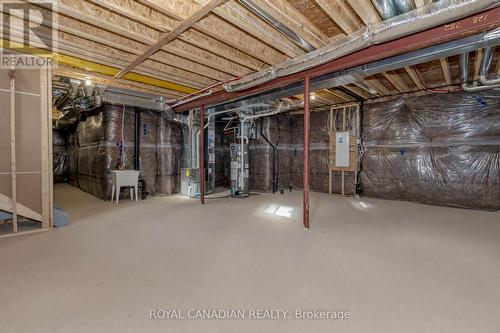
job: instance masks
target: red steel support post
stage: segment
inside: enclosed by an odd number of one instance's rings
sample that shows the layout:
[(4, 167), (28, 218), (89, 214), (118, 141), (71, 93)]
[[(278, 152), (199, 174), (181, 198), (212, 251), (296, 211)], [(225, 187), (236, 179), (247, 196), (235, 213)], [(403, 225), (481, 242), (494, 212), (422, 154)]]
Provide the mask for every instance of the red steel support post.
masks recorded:
[(306, 76), (304, 79), (304, 162), (303, 185), (304, 189), (303, 196), (303, 223), (305, 228), (309, 230), (309, 145), (310, 123), (310, 77)]
[(205, 191), (204, 187), (205, 183), (205, 179), (204, 158), (204, 139), (205, 135), (204, 125), (204, 121), (205, 105), (201, 105), (200, 110), (200, 131), (199, 150), (200, 184), (200, 201), (202, 205), (204, 204), (205, 196)]

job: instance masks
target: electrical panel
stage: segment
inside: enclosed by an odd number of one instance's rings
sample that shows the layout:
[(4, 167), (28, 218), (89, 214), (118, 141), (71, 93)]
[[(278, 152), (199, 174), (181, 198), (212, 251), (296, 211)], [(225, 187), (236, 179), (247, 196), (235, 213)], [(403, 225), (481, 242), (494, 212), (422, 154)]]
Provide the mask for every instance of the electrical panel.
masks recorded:
[(347, 130), (343, 132), (336, 132), (335, 141), (335, 167), (350, 167), (350, 158), (349, 152), (350, 140), (350, 134)]

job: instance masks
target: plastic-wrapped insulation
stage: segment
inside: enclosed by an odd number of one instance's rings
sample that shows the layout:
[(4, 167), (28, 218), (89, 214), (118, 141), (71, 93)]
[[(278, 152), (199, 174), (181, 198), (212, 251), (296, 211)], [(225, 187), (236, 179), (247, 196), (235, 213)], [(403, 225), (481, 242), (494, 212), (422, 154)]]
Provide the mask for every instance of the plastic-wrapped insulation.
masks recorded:
[(182, 152), (183, 132), (180, 124), (171, 120), (170, 114), (162, 113), (159, 116), (158, 136), (157, 147), (157, 169), (156, 192), (160, 194), (168, 195), (170, 194), (180, 192), (180, 175)]
[[(250, 178), (250, 189), (257, 191), (273, 191), (273, 189), (285, 189), (291, 186), (291, 148), (293, 144), (291, 130), (291, 119), (289, 114), (279, 114), (271, 116), (265, 117), (258, 119), (258, 123), (257, 133), (262, 133), (276, 148), (276, 160), (274, 157), (273, 147), (259, 134), (256, 139), (250, 141), (249, 150)], [(275, 170), (275, 176), (273, 176), (273, 166)]]
[(459, 19), (493, 6), (498, 5), (498, 0), (442, 0), (384, 21), (371, 24), (347, 36), (340, 38), (321, 48), (303, 55), (272, 66), (265, 70), (250, 74), (239, 80), (233, 81), (224, 85), (225, 91), (239, 91), (259, 85), (279, 77), (285, 76), (300, 72), (323, 64), (374, 45), (386, 42), (448, 22)]
[(140, 177), (144, 180), (146, 189), (151, 194), (156, 193), (157, 163), (157, 152), (156, 145), (158, 138), (158, 113), (151, 111), (141, 111), (141, 123), (140, 154)]
[(363, 195), (457, 207), (496, 210), (500, 208), (500, 90), (489, 90), (479, 93), (462, 93), (429, 95), (365, 105), (364, 122), (364, 145), (365, 151), (361, 176)]
[(53, 141), (53, 178), (54, 182), (66, 182), (68, 177), (68, 151), (66, 138), (66, 134), (59, 130), (54, 130), (52, 135)]

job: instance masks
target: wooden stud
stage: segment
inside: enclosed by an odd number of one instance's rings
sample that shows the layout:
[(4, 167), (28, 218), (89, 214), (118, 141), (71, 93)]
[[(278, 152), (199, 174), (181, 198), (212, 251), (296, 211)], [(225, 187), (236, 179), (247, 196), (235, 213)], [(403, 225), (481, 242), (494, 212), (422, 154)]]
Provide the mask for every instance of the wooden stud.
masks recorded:
[(9, 72), (10, 98), (10, 138), (11, 160), (11, 190), (12, 210), (13, 232), (16, 233), (18, 232), (17, 210), (17, 184), (16, 171), (17, 173), (16, 164), (16, 90), (15, 73), (12, 68)]
[(48, 102), (48, 82), (47, 71), (44, 69), (40, 69), (40, 75), (39, 79), (40, 83), (40, 104), (41, 148), (41, 189), (42, 211), (42, 228), (48, 228), (50, 225), (50, 213), (49, 206), (50, 208), (49, 169), (49, 164), (48, 166), (49, 157), (48, 126), (49, 110), (47, 110)]
[(52, 83), (53, 77), (52, 70), (52, 66), (49, 65), (46, 71), (47, 80), (48, 84), (47, 91), (47, 113), (46, 120), (47, 118), (48, 138), (48, 146), (49, 150), (48, 155), (48, 159), (49, 183), (48, 181), (49, 189), (49, 221), (48, 225), (50, 228), (53, 227), (54, 216), (53, 201), (53, 186), (54, 182), (53, 177), (53, 167), (52, 169), (53, 161), (53, 148), (52, 141), (53, 143), (52, 122)]
[(35, 229), (33, 230), (29, 230), (20, 232), (13, 234), (8, 234), (0, 235), (0, 239), (5, 238), (7, 238), (15, 235), (17, 236), (21, 235), (34, 234), (50, 230), (51, 229)]
[(16, 215), (20, 215), (27, 218), (41, 222), (42, 218), (41, 214), (34, 211), (28, 207), (27, 207), (16, 201), (15, 210), (13, 206), (13, 202), (12, 198), (0, 193), (0, 209), (4, 210), (8, 212), (16, 212)]
[(196, 12), (189, 18), (178, 25), (175, 29), (170, 32), (165, 33), (161, 34), (156, 44), (151, 46), (141, 55), (129, 65), (125, 68), (115, 75), (115, 78), (121, 78), (127, 73), (143, 62), (152, 55), (160, 50), (162, 47), (178, 37), (181, 34), (189, 29), (198, 21), (214, 9), (222, 4), (228, 0), (211, 0), (209, 3)]

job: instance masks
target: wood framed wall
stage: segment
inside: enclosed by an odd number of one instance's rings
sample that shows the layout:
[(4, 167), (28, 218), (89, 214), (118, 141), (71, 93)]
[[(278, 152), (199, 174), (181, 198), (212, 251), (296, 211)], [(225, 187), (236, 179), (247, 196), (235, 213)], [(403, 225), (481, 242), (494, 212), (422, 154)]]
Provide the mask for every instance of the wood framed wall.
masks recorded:
[[(53, 216), (52, 143), (52, 125), (51, 114), (52, 96), (51, 91), (52, 69), (0, 69), (0, 202), (0, 211), (9, 215), (7, 219), (12, 220), (12, 233), (1, 232), (0, 237), (37, 231), (48, 230), (52, 227)], [(28, 218), (33, 226), (33, 221), (39, 221), (39, 227), (23, 230), (23, 223)]]

